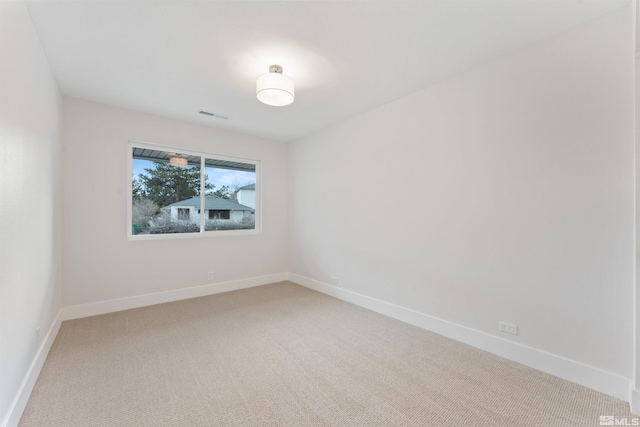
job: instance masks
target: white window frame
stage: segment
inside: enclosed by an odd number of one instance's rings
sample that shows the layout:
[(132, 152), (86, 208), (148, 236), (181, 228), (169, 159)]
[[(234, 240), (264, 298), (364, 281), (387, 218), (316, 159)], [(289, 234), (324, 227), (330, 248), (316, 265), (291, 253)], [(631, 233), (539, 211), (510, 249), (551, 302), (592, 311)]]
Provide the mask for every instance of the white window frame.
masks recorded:
[[(261, 164), (260, 160), (245, 158), (195, 150), (131, 140), (127, 146), (127, 240), (154, 240), (209, 237), (257, 235), (262, 234), (262, 211), (261, 204), (262, 200), (261, 183)], [(252, 164), (255, 166), (255, 229), (224, 230), (213, 230), (205, 231), (205, 223), (206, 219), (204, 214), (200, 214), (200, 231), (191, 233), (144, 234), (133, 235), (132, 226), (132, 199), (133, 195), (132, 188), (132, 176), (133, 172), (132, 163), (134, 147), (179, 153), (189, 155), (200, 156), (201, 163), (200, 168), (201, 177), (200, 182), (201, 187), (200, 191), (201, 201), (200, 208), (201, 212), (205, 211), (204, 187), (205, 163), (205, 158)]]

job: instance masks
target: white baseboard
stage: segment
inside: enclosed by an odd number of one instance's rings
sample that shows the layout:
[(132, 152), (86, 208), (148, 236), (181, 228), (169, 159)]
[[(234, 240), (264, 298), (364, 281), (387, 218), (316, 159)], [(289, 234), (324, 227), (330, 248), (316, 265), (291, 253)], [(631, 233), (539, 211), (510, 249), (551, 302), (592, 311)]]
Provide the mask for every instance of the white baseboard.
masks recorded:
[[(293, 273), (288, 273), (288, 279), (295, 283), (410, 324), (436, 333), (511, 360), (595, 390), (628, 402), (630, 401), (630, 379), (572, 360), (537, 349), (510, 341), (439, 318), (325, 283)], [(634, 412), (640, 411), (640, 395)]]
[(16, 394), (2, 423), (2, 427), (12, 427), (17, 426), (23, 413), (44, 363), (62, 323), (60, 310), (52, 323), (33, 360), (30, 365), (24, 378)]
[(61, 320), (69, 320), (109, 313), (125, 310), (204, 296), (263, 285), (277, 282), (287, 280), (287, 272), (217, 283), (209, 284), (193, 287), (123, 298), (65, 307), (62, 310)]

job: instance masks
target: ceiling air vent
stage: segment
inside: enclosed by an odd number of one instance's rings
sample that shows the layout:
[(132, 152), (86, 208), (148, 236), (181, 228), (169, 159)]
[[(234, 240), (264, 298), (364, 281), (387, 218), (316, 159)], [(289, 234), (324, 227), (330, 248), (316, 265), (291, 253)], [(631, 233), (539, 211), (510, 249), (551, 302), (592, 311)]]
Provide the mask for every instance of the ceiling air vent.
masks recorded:
[(213, 113), (202, 110), (201, 110), (197, 113), (207, 116), (214, 117), (220, 119), (225, 120), (229, 119), (229, 117), (218, 114)]

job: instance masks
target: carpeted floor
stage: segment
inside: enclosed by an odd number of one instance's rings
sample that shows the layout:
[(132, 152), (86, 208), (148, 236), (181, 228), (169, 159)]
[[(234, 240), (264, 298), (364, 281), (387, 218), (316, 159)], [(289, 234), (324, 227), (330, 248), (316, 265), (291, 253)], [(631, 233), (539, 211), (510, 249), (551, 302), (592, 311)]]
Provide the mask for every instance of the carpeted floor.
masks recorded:
[(633, 421), (627, 403), (454, 341), (287, 282), (283, 282), (232, 292), (64, 322), (54, 343), (21, 420), (20, 426), (82, 427), (97, 426), (525, 426), (600, 426), (601, 416), (611, 415)]

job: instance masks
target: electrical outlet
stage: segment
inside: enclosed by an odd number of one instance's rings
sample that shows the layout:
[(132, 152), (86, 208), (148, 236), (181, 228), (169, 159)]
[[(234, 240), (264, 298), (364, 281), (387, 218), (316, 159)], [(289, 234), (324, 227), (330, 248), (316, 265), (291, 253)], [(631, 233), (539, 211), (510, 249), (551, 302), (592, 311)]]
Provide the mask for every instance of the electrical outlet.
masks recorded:
[(214, 273), (215, 272), (212, 271), (208, 272), (207, 279), (209, 281), (213, 281), (214, 279)]
[(518, 326), (513, 324), (511, 324), (504, 322), (499, 322), (499, 331), (502, 332), (514, 335), (518, 335)]
[(36, 345), (39, 345), (40, 343), (40, 327), (38, 326), (35, 331), (36, 337)]
[(330, 279), (333, 284), (338, 284), (339, 282), (339, 281), (338, 277), (334, 276), (331, 276)]

